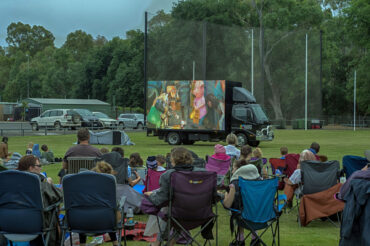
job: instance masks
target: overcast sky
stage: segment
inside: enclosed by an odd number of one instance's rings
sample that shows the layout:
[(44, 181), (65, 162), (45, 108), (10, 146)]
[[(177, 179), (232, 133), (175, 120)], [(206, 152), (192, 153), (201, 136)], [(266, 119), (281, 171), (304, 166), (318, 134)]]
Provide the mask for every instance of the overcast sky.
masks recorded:
[(148, 11), (151, 15), (162, 9), (168, 12), (172, 9), (173, 2), (177, 0), (0, 0), (0, 46), (7, 46), (5, 39), (7, 34), (6, 31), (8, 25), (13, 22), (21, 22), (25, 24), (36, 25), (40, 25), (52, 32), (55, 38), (55, 46), (60, 47), (64, 42), (69, 33), (80, 29), (90, 34), (95, 38), (98, 34), (104, 36), (109, 40), (116, 36), (125, 37), (126, 30), (139, 29), (144, 30), (144, 12)]

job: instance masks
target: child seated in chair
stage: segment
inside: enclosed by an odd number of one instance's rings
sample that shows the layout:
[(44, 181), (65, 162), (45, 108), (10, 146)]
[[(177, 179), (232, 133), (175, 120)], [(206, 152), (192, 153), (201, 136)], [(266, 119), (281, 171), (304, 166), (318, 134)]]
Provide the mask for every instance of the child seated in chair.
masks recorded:
[(215, 159), (222, 160), (226, 161), (231, 159), (231, 157), (230, 156), (226, 154), (226, 150), (225, 147), (219, 144), (216, 144), (214, 148), (214, 154), (210, 157), (213, 157)]
[[(247, 164), (247, 161), (243, 159), (234, 162), (232, 174), (231, 183), (229, 186), (229, 191), (225, 195), (223, 202), (224, 207), (236, 209), (241, 211), (243, 207), (240, 207), (241, 201), (239, 201), (239, 184), (238, 186), (239, 177), (249, 180), (257, 180), (261, 179), (260, 175), (259, 175), (257, 167), (251, 164)], [(242, 226), (242, 222), (239, 217), (237, 213), (232, 212), (232, 221), (236, 220), (238, 227), (238, 237), (236, 240), (235, 245), (244, 245), (244, 230)], [(233, 226), (233, 222), (230, 222), (231, 231), (234, 230)], [(257, 241), (254, 245), (260, 245)], [(252, 237), (252, 243), (255, 239)], [(229, 245), (234, 245), (233, 243)]]

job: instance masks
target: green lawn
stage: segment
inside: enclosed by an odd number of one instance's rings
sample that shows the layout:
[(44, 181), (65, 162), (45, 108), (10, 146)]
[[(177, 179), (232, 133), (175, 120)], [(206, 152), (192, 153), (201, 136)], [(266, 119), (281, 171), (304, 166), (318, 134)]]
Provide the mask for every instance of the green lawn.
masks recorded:
[[(275, 130), (275, 140), (271, 142), (264, 142), (259, 145), (263, 152), (265, 158), (279, 157), (279, 148), (282, 146), (287, 146), (290, 153), (298, 153), (309, 146), (314, 141), (320, 143), (321, 147), (320, 153), (328, 156), (329, 160), (338, 160), (341, 162), (343, 155), (349, 154), (363, 156), (364, 150), (369, 148), (370, 130), (360, 130), (355, 132), (348, 130), (311, 130), (307, 131), (299, 130)], [(296, 221), (297, 211), (292, 212), (281, 216), (280, 229), (281, 245), (338, 245), (339, 241), (339, 229), (332, 226), (329, 222), (315, 221), (311, 223), (306, 227), (299, 227)], [(66, 151), (76, 140), (76, 135), (62, 135), (60, 136), (45, 136), (11, 137), (9, 140), (9, 151), (17, 151), (24, 155), (28, 141), (41, 144), (47, 144), (54, 153), (56, 157), (62, 157)], [(128, 134), (132, 141), (137, 144), (133, 146), (123, 146), (125, 151), (125, 156), (129, 156), (132, 152), (139, 152), (142, 156), (144, 160), (150, 155), (164, 154), (170, 152), (171, 146), (155, 137), (147, 137), (144, 132), (133, 132)], [(231, 240), (229, 228), (229, 214), (219, 206), (219, 245), (223, 246), (228, 245)], [(200, 142), (187, 147), (203, 158), (206, 154), (212, 154), (214, 143)], [(57, 173), (60, 168), (60, 164), (54, 164), (43, 167), (43, 170), (57, 182)], [(147, 245), (147, 243), (131, 242), (127, 245)], [(145, 222), (146, 216), (138, 216), (134, 218)], [(103, 145), (96, 145), (97, 149), (103, 147)], [(269, 242), (270, 235), (267, 234), (268, 238), (267, 242)], [(104, 146), (110, 148), (113, 146)]]

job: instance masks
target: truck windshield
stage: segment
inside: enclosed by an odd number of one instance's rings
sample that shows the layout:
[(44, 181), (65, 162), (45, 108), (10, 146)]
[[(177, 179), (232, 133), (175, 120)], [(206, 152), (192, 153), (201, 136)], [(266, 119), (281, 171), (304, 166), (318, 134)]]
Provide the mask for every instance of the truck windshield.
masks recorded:
[(269, 120), (266, 115), (262, 108), (261, 108), (259, 104), (251, 104), (250, 107), (253, 111), (255, 116), (255, 119), (257, 123), (261, 123), (263, 124), (269, 121)]

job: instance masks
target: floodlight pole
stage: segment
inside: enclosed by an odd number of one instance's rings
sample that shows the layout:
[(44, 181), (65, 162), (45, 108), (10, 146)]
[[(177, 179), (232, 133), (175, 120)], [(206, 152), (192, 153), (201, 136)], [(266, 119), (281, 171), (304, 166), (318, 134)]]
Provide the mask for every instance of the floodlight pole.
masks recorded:
[(147, 88), (147, 32), (148, 12), (145, 12), (145, 22), (144, 39), (144, 106), (143, 104), (144, 112), (144, 125), (146, 125), (146, 117), (147, 111), (146, 106)]
[(254, 94), (254, 31), (252, 27), (251, 40), (251, 92), (253, 96)]
[(26, 54), (28, 59), (28, 66), (27, 64), (28, 69), (27, 76), (28, 74), (27, 79), (27, 98), (31, 97), (30, 96), (30, 80), (29, 76), (30, 78), (29, 74), (30, 76), (29, 71), (29, 54)]
[(193, 61), (193, 82), (195, 79), (195, 61)]
[(355, 132), (356, 128), (356, 69), (354, 72), (354, 110), (353, 108), (354, 122), (353, 120), (354, 124), (353, 129)]
[(307, 75), (308, 69), (308, 35), (306, 32), (306, 42), (305, 59), (305, 130), (307, 130), (307, 113), (308, 95), (308, 91), (307, 93), (308, 87), (308, 73)]

